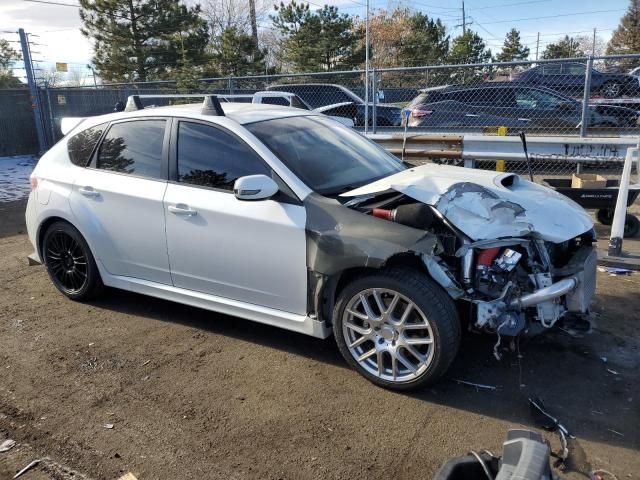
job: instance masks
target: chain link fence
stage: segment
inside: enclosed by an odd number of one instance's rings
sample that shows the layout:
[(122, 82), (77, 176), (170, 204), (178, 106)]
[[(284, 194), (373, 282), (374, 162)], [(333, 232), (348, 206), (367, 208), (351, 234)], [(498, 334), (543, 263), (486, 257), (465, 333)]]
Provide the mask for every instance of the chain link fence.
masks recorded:
[[(640, 55), (456, 65), (438, 65), (404, 68), (371, 69), (367, 76), (363, 70), (200, 79), (187, 86), (168, 81), (71, 87), (44, 87), (39, 90), (44, 128), (49, 147), (61, 138), (60, 124), (61, 118), (98, 115), (112, 112), (118, 104), (122, 107), (130, 95), (203, 93), (218, 94), (225, 101), (252, 101), (254, 92), (270, 91), (272, 95), (261, 102), (295, 106), (346, 119), (356, 128), (369, 133), (393, 132), (410, 136), (418, 134), (445, 135), (516, 135), (522, 131), (531, 136), (555, 136), (581, 138), (601, 138), (640, 135), (640, 78), (629, 74), (630, 69), (640, 64)], [(573, 162), (561, 157), (533, 160), (536, 175), (567, 175), (578, 172), (618, 175), (623, 161), (610, 155), (599, 160), (595, 153), (593, 162)], [(5, 148), (5, 152), (26, 153), (25, 149), (34, 148), (33, 124), (20, 126), (21, 132), (15, 133), (18, 124), (8, 119), (0, 120), (0, 136), (6, 145), (28, 138), (15, 148)], [(525, 168), (523, 162), (476, 162), (478, 168), (502, 169), (522, 173)], [(168, 99), (143, 99), (147, 106), (161, 106), (173, 102)], [(16, 92), (0, 91), (0, 102), (10, 102)], [(365, 99), (365, 85), (369, 81), (369, 97)], [(461, 162), (457, 160), (435, 158), (441, 162)], [(287, 98), (277, 98), (278, 92), (289, 94)], [(26, 112), (33, 120), (33, 113), (27, 107)]]
[[(364, 70), (201, 79), (186, 88), (170, 81), (142, 83), (99, 85), (95, 87), (61, 87), (41, 89), (41, 99), (51, 142), (60, 137), (59, 122), (61, 117), (94, 115), (112, 111), (116, 102), (124, 102), (130, 94), (216, 93), (222, 95), (250, 95), (259, 91), (280, 91), (297, 95), (301, 107), (352, 120), (356, 128), (375, 132), (406, 128), (411, 132), (421, 131), (445, 133), (513, 134), (523, 130), (530, 135), (579, 136), (612, 136), (640, 134), (640, 78), (627, 73), (631, 66), (640, 64), (640, 55), (632, 55), (525, 62), (511, 62), (459, 65), (438, 65), (418, 67), (369, 70), (369, 99), (364, 98), (366, 78)], [(157, 105), (165, 104), (160, 100), (151, 102)]]

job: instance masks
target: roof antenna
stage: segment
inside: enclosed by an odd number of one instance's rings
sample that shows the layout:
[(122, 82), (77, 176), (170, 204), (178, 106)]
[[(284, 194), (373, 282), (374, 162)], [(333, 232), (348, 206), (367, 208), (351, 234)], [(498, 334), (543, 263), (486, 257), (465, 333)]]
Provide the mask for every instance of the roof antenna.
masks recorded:
[(126, 106), (124, 109), (125, 112), (128, 112), (140, 110), (144, 109), (144, 107), (138, 95), (130, 95), (128, 98)]
[(531, 163), (528, 154), (527, 144), (526, 139), (526, 135), (524, 131), (520, 131), (519, 136), (523, 146), (527, 167), (531, 182), (535, 182), (533, 177)]
[(201, 113), (202, 115), (225, 116), (224, 110), (222, 108), (218, 98), (214, 95), (205, 95)]

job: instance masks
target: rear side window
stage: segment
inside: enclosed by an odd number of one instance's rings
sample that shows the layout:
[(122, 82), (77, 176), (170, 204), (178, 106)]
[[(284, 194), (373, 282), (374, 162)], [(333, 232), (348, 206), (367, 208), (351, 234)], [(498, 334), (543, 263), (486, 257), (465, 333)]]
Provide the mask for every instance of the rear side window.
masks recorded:
[(584, 64), (575, 63), (572, 63), (568, 64), (564, 64), (563, 67), (563, 74), (584, 76), (586, 72), (586, 65)]
[(305, 110), (309, 110), (308, 106), (304, 104), (302, 100), (299, 97), (295, 96), (291, 98), (291, 106), (297, 108), (303, 109)]
[(103, 139), (98, 152), (97, 168), (122, 173), (154, 178), (162, 178), (162, 154), (165, 126), (165, 120), (140, 120), (113, 124)]
[(102, 124), (84, 130), (73, 136), (69, 139), (67, 144), (69, 157), (72, 163), (77, 166), (84, 167), (89, 163), (91, 155), (93, 152), (102, 134), (106, 128), (107, 124)]
[(289, 101), (287, 98), (281, 97), (272, 97), (266, 96), (261, 99), (263, 104), (267, 104), (283, 106), (289, 106)]
[(248, 175), (264, 174), (268, 176), (272, 176), (271, 170), (258, 155), (249, 146), (233, 135), (218, 128), (201, 124), (186, 122), (180, 122), (178, 131), (177, 154), (178, 180), (180, 182), (232, 191), (235, 180), (240, 177)]
[(557, 75), (561, 74), (561, 64), (546, 64), (542, 67), (543, 69), (543, 75)]
[(288, 86), (274, 87), (273, 90), (283, 91), (293, 93), (297, 95), (306, 103), (313, 108), (344, 102), (353, 101), (355, 100), (342, 90), (336, 87), (328, 85), (290, 85)]

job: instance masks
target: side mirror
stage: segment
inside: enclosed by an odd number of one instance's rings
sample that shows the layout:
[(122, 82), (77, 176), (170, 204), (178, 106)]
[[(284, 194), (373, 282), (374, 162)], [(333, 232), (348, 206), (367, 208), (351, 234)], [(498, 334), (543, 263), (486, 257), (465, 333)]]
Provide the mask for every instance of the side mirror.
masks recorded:
[(279, 188), (275, 181), (271, 178), (262, 174), (257, 175), (251, 175), (238, 178), (234, 184), (233, 190), (236, 197), (240, 200), (261, 200), (270, 198), (278, 192)]

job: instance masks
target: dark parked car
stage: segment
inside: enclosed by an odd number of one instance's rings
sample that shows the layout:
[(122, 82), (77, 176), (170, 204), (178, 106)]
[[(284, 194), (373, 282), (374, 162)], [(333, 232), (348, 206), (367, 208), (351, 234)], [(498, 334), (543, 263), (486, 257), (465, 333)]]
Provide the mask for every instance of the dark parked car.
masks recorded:
[[(348, 89), (340, 85), (328, 84), (291, 84), (289, 85), (274, 85), (267, 88), (273, 90), (294, 93), (313, 108), (326, 107), (330, 105), (330, 109), (322, 108), (322, 114), (349, 118), (354, 121), (355, 126), (365, 126), (365, 109), (364, 100)], [(377, 104), (375, 109), (377, 126), (399, 126), (401, 122), (401, 108), (394, 105)], [(373, 116), (374, 110), (372, 105), (369, 105), (369, 124), (373, 125)]]
[[(522, 86), (509, 82), (489, 82), (475, 85), (456, 85), (423, 90), (403, 111), (403, 120), (408, 115), (409, 127), (453, 127), (504, 126), (514, 128), (522, 127), (548, 130), (577, 128), (581, 121), (582, 103), (546, 88)], [(637, 127), (640, 112), (632, 109), (607, 105), (589, 106), (589, 127)]]
[[(584, 91), (586, 68), (586, 64), (578, 62), (564, 62), (543, 64), (512, 76), (512, 81), (525, 84), (529, 86), (540, 86), (549, 88), (568, 95), (581, 96)], [(640, 95), (640, 86), (637, 77), (627, 74), (601, 72), (592, 68), (590, 94), (598, 94), (608, 98), (616, 98), (626, 95)]]

